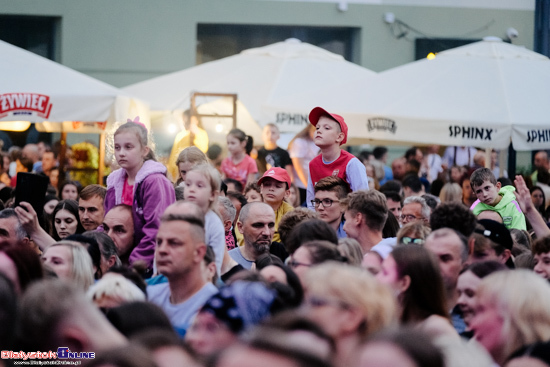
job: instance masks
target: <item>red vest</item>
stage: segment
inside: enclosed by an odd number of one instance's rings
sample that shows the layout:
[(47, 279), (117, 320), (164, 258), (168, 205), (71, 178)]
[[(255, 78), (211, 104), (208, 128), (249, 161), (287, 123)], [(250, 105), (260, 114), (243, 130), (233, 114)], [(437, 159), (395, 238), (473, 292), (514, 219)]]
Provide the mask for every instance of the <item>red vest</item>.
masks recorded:
[(336, 176), (344, 180), (349, 184), (347, 180), (346, 169), (348, 164), (351, 159), (355, 158), (355, 156), (345, 150), (341, 150), (340, 156), (334, 161), (332, 163), (326, 164), (322, 161), (322, 153), (317, 156), (310, 162), (309, 167), (310, 174), (313, 186), (321, 179), (330, 176)]

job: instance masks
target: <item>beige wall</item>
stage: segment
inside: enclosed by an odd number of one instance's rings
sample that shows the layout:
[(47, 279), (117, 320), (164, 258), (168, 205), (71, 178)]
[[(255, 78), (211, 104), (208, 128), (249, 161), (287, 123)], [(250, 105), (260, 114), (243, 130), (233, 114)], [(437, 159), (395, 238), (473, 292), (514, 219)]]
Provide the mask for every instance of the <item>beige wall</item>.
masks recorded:
[(60, 61), (65, 65), (119, 87), (195, 65), (195, 59), (197, 23), (214, 23), (357, 27), (361, 29), (355, 58), (361, 65), (376, 71), (382, 71), (414, 60), (414, 37), (419, 36), (412, 33), (405, 39), (396, 40), (382, 19), (385, 12), (393, 12), (397, 18), (430, 36), (439, 37), (460, 37), (493, 21), (490, 27), (468, 36), (474, 38), (490, 35), (504, 37), (507, 27), (517, 28), (520, 36), (513, 43), (533, 49), (534, 10), (456, 8), (444, 7), (363, 4), (349, 2), (347, 11), (342, 12), (337, 9), (336, 2), (226, 0), (22, 0), (0, 0), (0, 14), (44, 15), (61, 17), (60, 48)]

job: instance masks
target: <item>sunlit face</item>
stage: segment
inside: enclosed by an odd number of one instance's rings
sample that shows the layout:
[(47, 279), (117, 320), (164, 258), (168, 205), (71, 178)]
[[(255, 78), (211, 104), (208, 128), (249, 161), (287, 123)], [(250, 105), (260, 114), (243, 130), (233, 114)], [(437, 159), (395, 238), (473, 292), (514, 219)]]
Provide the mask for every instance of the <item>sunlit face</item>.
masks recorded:
[(474, 333), (474, 337), (491, 355), (495, 359), (499, 359), (503, 351), (507, 337), (503, 332), (504, 318), (494, 304), (485, 299), (479, 299), (478, 297), (475, 309), (475, 314), (470, 322), (470, 328)]
[(57, 190), (59, 182), (59, 170), (57, 169), (52, 169), (49, 174), (50, 184)]
[(471, 201), (475, 201), (476, 197), (476, 196), (471, 187), (470, 180), (468, 179), (464, 179), (462, 183), (463, 201), (466, 202)]
[(261, 192), (264, 202), (275, 205), (280, 203), (290, 194), (290, 190), (287, 188), (287, 184), (284, 182), (278, 181), (272, 178), (266, 178), (262, 181), (261, 188)]
[(47, 202), (44, 206), (44, 210), (46, 214), (51, 215), (56, 206), (59, 202), (57, 199), (55, 199)]
[(498, 193), (500, 189), (500, 183), (494, 184), (487, 180), (482, 183), (482, 186), (474, 187), (474, 191), (477, 198), (482, 202), (488, 205), (495, 205), (495, 202), (498, 196)]
[(186, 162), (182, 162), (178, 163), (178, 168), (181, 180), (184, 181), (185, 181), (187, 172), (188, 172), (196, 165), (192, 163), (185, 161)]
[(61, 195), (61, 199), (64, 200), (78, 200), (78, 192), (77, 187), (71, 184), (66, 184), (63, 188)]
[(381, 271), (376, 274), (376, 278), (379, 282), (388, 286), (393, 290), (400, 290), (399, 283), (400, 278), (397, 264), (392, 256), (390, 255), (382, 262)]
[(550, 252), (546, 253), (535, 254), (534, 257), (534, 261), (535, 265), (534, 270), (536, 274), (544, 278), (545, 279), (550, 280)]
[(68, 236), (76, 233), (78, 224), (77, 218), (70, 212), (66, 209), (62, 209), (57, 212), (54, 219), (54, 224), (56, 231), (58, 235), (61, 239), (68, 237)]
[(325, 147), (330, 146), (336, 143), (340, 143), (343, 139), (344, 135), (341, 130), (339, 123), (328, 117), (323, 116), (320, 117), (316, 126), (316, 131), (314, 139), (315, 144), (320, 147)]
[(319, 215), (319, 219), (327, 223), (332, 226), (335, 225), (340, 225), (340, 224), (344, 210), (340, 204), (340, 200), (337, 196), (336, 192), (332, 191), (318, 190), (320, 191), (315, 192), (315, 201), (320, 203), (319, 205), (315, 204), (315, 210)]
[(476, 298), (475, 298), (477, 290), (481, 282), (481, 278), (477, 277), (475, 274), (470, 271), (467, 271), (459, 276), (457, 285), (458, 297), (457, 304), (462, 312), (463, 318), (466, 324), (469, 325), (474, 315), (476, 303)]
[(246, 145), (246, 141), (242, 141), (242, 142), (234, 136), (230, 134), (227, 137), (227, 148), (229, 153), (233, 155), (234, 154), (244, 153), (245, 151)]
[(289, 264), (293, 271), (297, 274), (303, 284), (305, 275), (311, 266), (313, 265), (311, 256), (309, 250), (303, 247), (299, 247), (291, 256)]
[(432, 235), (428, 236), (425, 246), (428, 250), (435, 254), (439, 261), (440, 269), (442, 275), (446, 290), (455, 290), (459, 274), (464, 265), (461, 257), (463, 245), (460, 238), (455, 233), (436, 238)]
[(102, 224), (105, 232), (113, 241), (117, 247), (119, 256), (128, 256), (134, 246), (133, 242), (134, 232), (132, 212), (128, 210), (119, 207), (115, 207), (106, 214)]
[(422, 214), (422, 205), (416, 202), (412, 202), (403, 206), (402, 210), (401, 221), (403, 225), (411, 222), (420, 221), (424, 221), (424, 218)]
[(44, 152), (43, 156), (42, 157), (42, 168), (44, 172), (48, 172), (49, 171), (55, 166), (56, 162), (53, 152)]
[(284, 284), (288, 284), (286, 275), (283, 269), (277, 266), (272, 265), (268, 265), (270, 266), (265, 267), (260, 270), (260, 274), (270, 283), (274, 282), (278, 282)]
[(262, 197), (260, 193), (252, 189), (245, 194), (245, 198), (246, 198), (248, 203), (253, 202), (261, 202), (263, 201)]
[(361, 266), (368, 271), (373, 275), (377, 275), (381, 270), (382, 263), (382, 259), (378, 254), (371, 251), (372, 252), (367, 252), (363, 257), (362, 261)]
[(60, 279), (71, 280), (73, 275), (72, 269), (73, 263), (72, 254), (70, 248), (66, 246), (61, 245), (57, 246), (51, 246), (47, 248), (44, 252), (42, 257), (43, 263), (51, 267), (52, 269)]
[(534, 206), (538, 208), (542, 206), (544, 202), (543, 194), (541, 190), (534, 190), (531, 194), (531, 198)]
[(204, 174), (193, 171), (189, 171), (186, 176), (185, 183), (184, 198), (186, 201), (193, 202), (198, 206), (205, 212), (207, 211), (211, 203), (216, 197), (216, 192), (213, 190), (209, 180), (205, 176)]
[(199, 254), (199, 248), (206, 245), (195, 242), (191, 233), (191, 224), (183, 221), (167, 221), (160, 224), (156, 239), (157, 246), (155, 256), (158, 272), (169, 278), (188, 273), (202, 262), (204, 257)]
[(280, 136), (279, 132), (277, 128), (272, 126), (265, 126), (263, 130), (262, 137), (263, 141), (267, 144), (267, 143), (276, 144), (276, 143)]
[(392, 201), (394, 200), (388, 198), (387, 201), (387, 205), (389, 210), (396, 218), (399, 222), (402, 212), (402, 206), (400, 201)]
[(353, 212), (355, 211), (346, 210), (344, 213), (344, 218), (345, 220), (343, 228), (346, 233), (348, 237), (355, 239), (359, 238), (359, 228), (356, 223), (356, 217), (360, 214)]
[(94, 230), (102, 223), (104, 215), (104, 201), (101, 197), (96, 195), (86, 200), (79, 198), (79, 214), (81, 222), (85, 230), (89, 231)]
[(295, 186), (291, 186), (290, 191), (290, 195), (288, 199), (288, 201), (291, 205), (295, 207), (300, 205), (299, 201), (298, 203), (299, 198), (299, 194), (298, 190)]
[(127, 171), (133, 171), (137, 170), (142, 166), (145, 157), (149, 151), (149, 147), (143, 147), (136, 132), (128, 131), (129, 130), (120, 132), (114, 136), (114, 147), (116, 160), (119, 166)]
[(204, 356), (209, 355), (222, 350), (235, 342), (238, 336), (232, 332), (227, 325), (218, 319), (212, 314), (208, 312), (199, 312), (196, 317), (193, 323), (185, 335), (185, 340), (194, 351), (200, 355)]

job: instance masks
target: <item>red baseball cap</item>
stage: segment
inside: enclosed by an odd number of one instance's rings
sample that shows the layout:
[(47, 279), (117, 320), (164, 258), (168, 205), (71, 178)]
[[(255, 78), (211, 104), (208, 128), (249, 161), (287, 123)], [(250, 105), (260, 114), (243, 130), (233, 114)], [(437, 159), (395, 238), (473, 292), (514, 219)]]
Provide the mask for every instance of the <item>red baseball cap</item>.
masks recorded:
[(259, 179), (257, 184), (260, 186), (266, 178), (271, 178), (277, 181), (287, 183), (288, 187), (286, 188), (290, 188), (291, 184), (291, 180), (287, 170), (279, 167), (273, 167), (265, 172), (263, 176)]
[(347, 143), (348, 129), (347, 125), (345, 122), (343, 117), (339, 115), (330, 113), (324, 109), (320, 107), (316, 107), (309, 113), (309, 120), (312, 125), (316, 126), (320, 117), (325, 116), (330, 118), (339, 123), (341, 129), (344, 134), (344, 138), (340, 145)]

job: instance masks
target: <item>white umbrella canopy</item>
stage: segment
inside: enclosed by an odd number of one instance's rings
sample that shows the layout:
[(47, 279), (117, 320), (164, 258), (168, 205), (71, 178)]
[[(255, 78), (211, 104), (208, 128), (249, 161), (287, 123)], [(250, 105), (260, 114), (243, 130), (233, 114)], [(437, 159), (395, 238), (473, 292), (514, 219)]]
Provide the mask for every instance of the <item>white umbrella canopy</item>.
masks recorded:
[(37, 126), (38, 129), (53, 131), (80, 132), (90, 132), (96, 130), (105, 130), (106, 122), (122, 121), (140, 115), (142, 121), (148, 123), (148, 105), (132, 97), (126, 92), (47, 59), (2, 41), (0, 41), (0, 119), (0, 125), (7, 126), (9, 121), (23, 121), (45, 123)]
[(132, 85), (124, 88), (128, 92), (149, 102), (152, 110), (184, 110), (190, 107), (190, 97), (193, 92), (210, 93), (233, 93), (238, 95), (239, 100), (246, 108), (254, 120), (262, 127), (271, 122), (277, 124), (282, 132), (297, 132), (307, 124), (307, 115), (310, 109), (299, 109), (289, 114), (280, 100), (288, 100), (290, 96), (372, 76), (374, 72), (347, 61), (341, 56), (295, 39), (285, 41), (263, 47), (246, 50), (237, 55), (210, 62)]
[(322, 104), (332, 112), (343, 115), (349, 127), (348, 144), (358, 144), (370, 141), (469, 146), (498, 149), (507, 148), (511, 140), (516, 150), (550, 149), (550, 61), (547, 57), (518, 46), (510, 45), (495, 37), (488, 37), (483, 41), (441, 52), (433, 60), (423, 59), (378, 74), (367, 83), (360, 81), (340, 85), (330, 89), (322, 89), (293, 97), (294, 103), (289, 100), (281, 101), (290, 111)]

